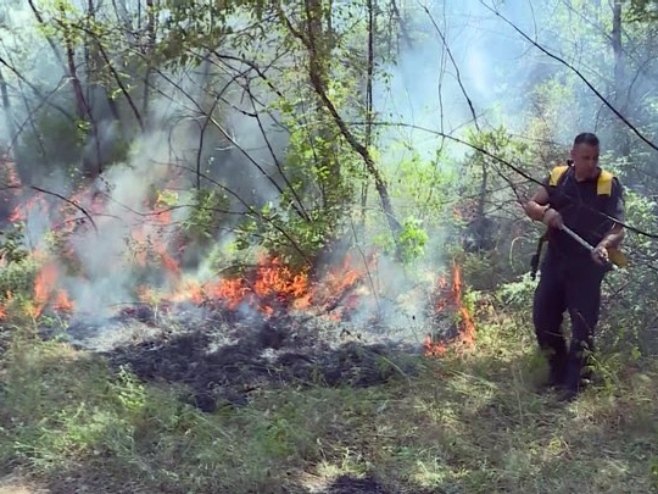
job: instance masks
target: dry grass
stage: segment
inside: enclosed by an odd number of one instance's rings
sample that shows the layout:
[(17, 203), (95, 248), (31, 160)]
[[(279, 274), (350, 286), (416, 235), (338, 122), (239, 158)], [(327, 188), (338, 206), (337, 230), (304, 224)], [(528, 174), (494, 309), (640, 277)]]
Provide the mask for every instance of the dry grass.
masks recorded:
[[(512, 492), (646, 493), (658, 490), (658, 410), (658, 370), (655, 363), (606, 369), (608, 378), (572, 404), (560, 404), (553, 395), (536, 393), (535, 383), (542, 371), (531, 335), (509, 322), (480, 327), (478, 346), (471, 354), (424, 361), (420, 377), (401, 377), (386, 385), (367, 389), (335, 388), (286, 389), (260, 392), (248, 406), (224, 409), (205, 415), (179, 401), (175, 390), (139, 383), (127, 371), (115, 377), (97, 357), (76, 352), (61, 343), (41, 343), (18, 336), (4, 357), (0, 407), (0, 464), (6, 475), (19, 468), (30, 472), (45, 492), (75, 492), (80, 485), (90, 492), (201, 493), (331, 492), (333, 480), (342, 477), (374, 479), (383, 492), (473, 493)], [(30, 494), (28, 484), (16, 484)]]
[(13, 475), (0, 478), (0, 494), (49, 494), (51, 490), (40, 487), (33, 482), (27, 481), (19, 476)]

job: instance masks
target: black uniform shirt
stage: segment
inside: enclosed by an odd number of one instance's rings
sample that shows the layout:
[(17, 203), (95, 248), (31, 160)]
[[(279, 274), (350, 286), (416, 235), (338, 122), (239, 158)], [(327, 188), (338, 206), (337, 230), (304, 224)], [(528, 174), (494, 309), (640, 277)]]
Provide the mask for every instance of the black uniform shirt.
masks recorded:
[[(589, 243), (595, 247), (610, 230), (614, 224), (607, 216), (611, 217), (623, 222), (625, 217), (623, 189), (621, 184), (616, 177), (612, 179), (612, 189), (610, 195), (597, 195), (597, 182), (601, 169), (593, 178), (579, 182), (575, 179), (575, 168), (571, 165), (559, 179), (557, 186), (548, 186), (548, 178), (545, 182), (549, 191), (549, 205), (560, 213), (565, 224)], [(588, 256), (589, 252), (565, 232), (550, 227), (549, 232), (549, 246), (560, 256), (575, 257)]]

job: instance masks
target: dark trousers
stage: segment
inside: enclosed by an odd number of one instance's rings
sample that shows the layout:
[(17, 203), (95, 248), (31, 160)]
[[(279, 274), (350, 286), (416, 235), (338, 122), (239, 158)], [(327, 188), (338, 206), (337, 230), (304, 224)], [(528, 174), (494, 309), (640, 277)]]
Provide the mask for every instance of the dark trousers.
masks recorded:
[[(589, 356), (594, 350), (594, 330), (598, 322), (600, 307), (601, 283), (605, 272), (588, 257), (569, 258), (558, 255), (549, 248), (547, 254), (542, 263), (539, 282), (534, 295), (533, 320), (539, 347), (547, 354), (550, 370), (550, 379), (553, 383), (563, 385), (568, 389), (577, 392), (581, 386), (582, 378), (586, 376), (585, 368), (589, 363)], [(562, 331), (563, 314), (567, 310), (569, 315), (572, 329), (572, 339), (568, 346)]]

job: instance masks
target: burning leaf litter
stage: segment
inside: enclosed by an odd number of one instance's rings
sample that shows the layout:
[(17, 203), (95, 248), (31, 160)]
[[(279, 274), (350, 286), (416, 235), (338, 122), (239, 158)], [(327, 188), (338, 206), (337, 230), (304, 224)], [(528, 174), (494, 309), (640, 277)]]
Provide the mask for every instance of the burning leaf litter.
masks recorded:
[[(300, 283), (301, 278), (287, 274), (283, 277), (274, 274), (271, 267), (259, 269), (253, 285), (241, 278), (221, 286), (228, 287), (221, 297), (216, 297), (217, 291), (210, 291), (215, 297), (201, 302), (197, 299), (174, 303), (166, 301), (157, 306), (142, 304), (124, 308), (114, 317), (92, 324), (90, 319), (71, 320), (64, 331), (74, 344), (104, 354), (115, 368), (126, 366), (143, 380), (184, 385), (192, 393), (185, 398), (203, 410), (212, 411), (221, 403), (244, 404), (251, 393), (285, 384), (365, 387), (381, 384), (395, 377), (409, 377), (416, 372), (416, 361), (408, 357), (423, 352), (427, 355), (439, 355), (446, 351), (447, 343), (427, 338), (423, 347), (395, 337), (395, 331), (376, 331), (361, 322), (349, 322), (349, 310), (342, 309), (343, 320), (318, 315), (318, 308), (332, 308), (336, 298), (323, 299), (290, 289)], [(299, 297), (304, 299), (304, 310), (295, 310)], [(458, 331), (459, 342), (467, 342), (468, 336)], [(443, 332), (455, 331), (456, 326), (452, 321)], [(461, 320), (461, 328), (473, 323), (470, 318)], [(457, 300), (450, 300), (443, 310), (454, 304)], [(444, 316), (443, 320), (453, 321), (453, 317)], [(288, 284), (280, 285), (287, 275)], [(411, 328), (399, 328), (401, 334)], [(349, 282), (350, 290), (358, 284)]]
[[(193, 392), (190, 399), (202, 409), (213, 409), (220, 401), (243, 402), (250, 393), (282, 383), (369, 386), (415, 371), (406, 356), (423, 353), (427, 356), (442, 356), (452, 342), (471, 345), (474, 338), (474, 323), (462, 300), (463, 291), (460, 266), (453, 264), (450, 275), (440, 277), (436, 286), (417, 287), (409, 297), (417, 305), (405, 306), (402, 288), (381, 283), (378, 252), (347, 253), (340, 262), (325, 270), (293, 269), (278, 257), (262, 253), (255, 265), (229, 276), (200, 278), (185, 268), (186, 240), (179, 221), (158, 195), (139, 200), (139, 210), (118, 200), (111, 187), (96, 184), (73, 194), (67, 203), (31, 191), (8, 198), (13, 205), (8, 221), (22, 223), (37, 240), (29, 256), (41, 267), (36, 274), (29, 313), (41, 326), (44, 337), (62, 336), (74, 345), (106, 355), (115, 367), (129, 366), (141, 379), (183, 384)], [(0, 297), (0, 320), (6, 318), (12, 295)], [(94, 225), (78, 208), (83, 208), (93, 219)], [(115, 237), (124, 235), (120, 246)]]

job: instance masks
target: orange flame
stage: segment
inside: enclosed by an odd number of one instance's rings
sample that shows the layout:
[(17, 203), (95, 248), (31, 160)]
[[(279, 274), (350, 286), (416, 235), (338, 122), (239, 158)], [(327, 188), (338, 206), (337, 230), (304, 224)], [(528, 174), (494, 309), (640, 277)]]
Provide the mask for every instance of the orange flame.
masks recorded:
[[(163, 267), (171, 280), (175, 282), (179, 282), (182, 275), (182, 271), (178, 261), (170, 252), (170, 246), (166, 236), (162, 235), (164, 228), (171, 226), (172, 218), (171, 211), (164, 209), (154, 209), (152, 213), (147, 215), (149, 221), (140, 221), (131, 232), (131, 237), (134, 243), (134, 262), (137, 266), (146, 267), (150, 261), (155, 261), (158, 265)], [(147, 202), (144, 206), (148, 210), (151, 206)], [(156, 204), (151, 207), (160, 208), (160, 204)]]
[(453, 266), (453, 297), (459, 307), (460, 323), (460, 335), (459, 337), (463, 345), (469, 346), (473, 344), (475, 339), (475, 325), (472, 317), (467, 308), (463, 305), (462, 298), (462, 289), (461, 268), (455, 263)]
[(5, 320), (8, 316), (8, 309), (11, 305), (14, 300), (14, 296), (11, 291), (7, 291), (5, 294), (3, 303), (0, 303), (0, 320)]
[(459, 321), (458, 335), (452, 341), (435, 341), (431, 334), (426, 335), (423, 344), (425, 356), (439, 356), (444, 355), (450, 345), (456, 342), (460, 343), (464, 346), (471, 346), (475, 340), (475, 325), (472, 317), (462, 300), (463, 292), (461, 270), (460, 266), (455, 262), (452, 267), (452, 281), (449, 294), (446, 294), (448, 286), (445, 276), (440, 276), (437, 282), (437, 288), (439, 296), (435, 305), (435, 310), (438, 313), (450, 307), (459, 315)]
[(166, 229), (173, 226), (173, 216), (166, 201), (161, 196), (145, 198), (142, 211), (128, 211), (125, 218), (118, 218), (117, 213), (103, 214), (111, 199), (109, 187), (104, 193), (97, 181), (77, 188), (65, 204), (55, 207), (47, 206), (51, 203), (42, 194), (26, 195), (22, 203), (11, 212), (11, 221), (25, 220), (35, 206), (54, 222), (50, 225), (58, 234), (59, 257), (43, 264), (34, 281), (33, 314), (38, 317), (48, 307), (61, 312), (72, 312), (74, 305), (68, 294), (57, 284), (63, 265), (57, 261), (63, 259), (73, 262), (79, 260), (80, 268), (84, 269), (83, 261), (78, 258), (74, 235), (81, 233), (79, 226), (86, 222), (77, 206), (94, 216), (100, 216), (100, 226), (106, 221), (136, 221), (129, 233), (134, 249), (133, 267), (162, 269), (166, 273), (168, 289), (175, 287), (163, 295), (157, 287), (137, 287), (137, 299), (147, 303), (155, 301), (176, 302), (189, 301), (194, 303), (215, 302), (235, 311), (241, 304), (247, 304), (269, 317), (279, 310), (305, 310), (312, 306), (320, 311), (336, 318), (346, 317), (359, 304), (359, 294), (355, 290), (365, 279), (375, 259), (373, 254), (364, 262), (354, 262), (348, 254), (339, 266), (329, 270), (325, 276), (316, 280), (310, 280), (310, 269), (293, 269), (279, 258), (265, 256), (259, 260), (256, 267), (243, 276), (204, 283), (183, 280), (181, 235), (171, 235)]
[(13, 223), (27, 220), (27, 213), (39, 209), (39, 216), (50, 217), (50, 209), (48, 203), (42, 195), (38, 194), (34, 194), (23, 202), (15, 207), (9, 217), (9, 221)]
[(168, 297), (169, 301), (176, 303), (190, 301), (197, 305), (201, 305), (206, 300), (206, 296), (204, 288), (201, 284), (195, 281), (186, 281), (181, 283), (177, 290), (173, 294), (172, 296)]
[[(435, 304), (435, 312), (438, 313), (443, 311), (448, 305), (450, 301), (448, 297), (437, 297), (437, 300)], [(444, 293), (448, 286), (448, 281), (446, 276), (442, 274), (439, 277), (437, 281), (437, 289), (439, 293)]]
[(217, 299), (224, 301), (229, 309), (233, 310), (237, 308), (245, 298), (249, 292), (249, 288), (245, 286), (245, 283), (243, 279), (224, 279), (219, 281), (211, 291), (211, 297)]
[(169, 274), (176, 278), (179, 278), (181, 274), (181, 270), (179, 265), (177, 261), (166, 251), (166, 247), (162, 245), (158, 245), (155, 249), (156, 252), (159, 256), (165, 268)]
[(275, 302), (279, 305), (283, 306), (294, 305), (294, 301), (308, 292), (308, 278), (305, 272), (295, 274), (276, 257), (270, 260), (266, 259), (261, 260), (257, 273), (257, 277), (253, 287), (253, 291), (259, 302), (260, 308), (266, 315), (270, 316), (274, 313), (274, 309), (271, 304)]
[(359, 283), (365, 280), (370, 270), (372, 270), (377, 259), (373, 252), (365, 258), (365, 263), (354, 263), (349, 253), (344, 259), (341, 266), (331, 268), (327, 274), (318, 282), (313, 285), (312, 289), (307, 298), (303, 300), (307, 305), (311, 303), (325, 310), (332, 311), (337, 305), (341, 305), (342, 310), (340, 314), (334, 314), (332, 318), (336, 320), (342, 319), (346, 312), (355, 308), (358, 302), (357, 297), (347, 297)]
[(440, 356), (444, 355), (448, 348), (444, 342), (435, 342), (431, 334), (425, 336), (423, 344), (424, 352), (424, 356)]
[[(321, 281), (311, 283), (307, 270), (295, 271), (278, 258), (263, 256), (252, 271), (240, 277), (223, 279), (201, 285), (193, 282), (181, 282), (179, 287), (167, 300), (174, 302), (191, 301), (199, 305), (205, 301), (217, 302), (230, 310), (235, 310), (242, 304), (246, 304), (259, 310), (269, 318), (277, 310), (304, 310), (313, 305), (322, 311), (331, 312), (340, 305), (343, 310), (348, 311), (356, 307), (358, 300), (356, 296), (350, 297), (345, 296), (364, 278), (366, 272), (371, 266), (360, 268), (350, 268), (351, 261), (348, 256), (339, 268), (331, 269)], [(342, 315), (332, 314), (337, 319)]]
[(41, 269), (36, 276), (34, 284), (34, 309), (33, 316), (38, 317), (42, 312), (49, 301), (55, 285), (58, 273), (57, 265), (53, 262), (47, 262)]
[(53, 309), (60, 312), (73, 312), (74, 306), (68, 295), (65, 291), (60, 289), (57, 293), (53, 305)]
[[(245, 302), (258, 308), (267, 315), (272, 315), (274, 311), (273, 303), (284, 306), (294, 305), (295, 301), (306, 296), (308, 292), (308, 278), (305, 272), (295, 273), (277, 258), (268, 258), (262, 257), (254, 273), (249, 277), (255, 279), (250, 284), (247, 278), (239, 278), (223, 279), (218, 282), (209, 284), (202, 288), (201, 292), (206, 294), (209, 298), (223, 302), (228, 309), (234, 310), (241, 304)], [(197, 288), (194, 294), (198, 299), (199, 293)]]
[(57, 281), (59, 274), (58, 266), (53, 260), (43, 265), (36, 277), (34, 283), (34, 291), (33, 295), (34, 303), (31, 313), (33, 317), (39, 317), (43, 312), (45, 308), (49, 305), (55, 310), (59, 312), (73, 312), (74, 305), (70, 299), (68, 293), (63, 289), (56, 289)]

